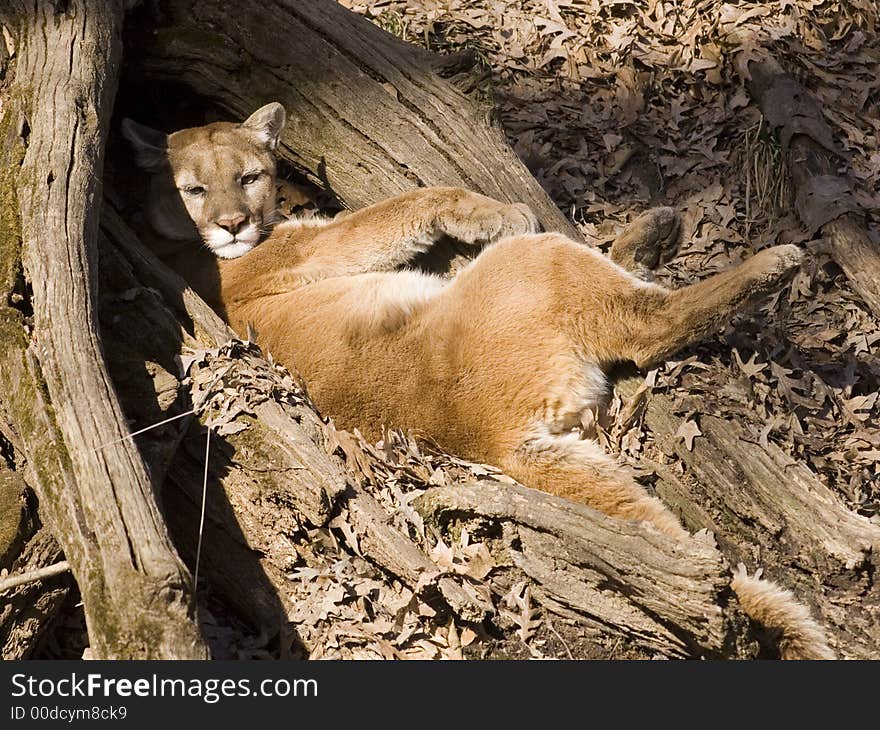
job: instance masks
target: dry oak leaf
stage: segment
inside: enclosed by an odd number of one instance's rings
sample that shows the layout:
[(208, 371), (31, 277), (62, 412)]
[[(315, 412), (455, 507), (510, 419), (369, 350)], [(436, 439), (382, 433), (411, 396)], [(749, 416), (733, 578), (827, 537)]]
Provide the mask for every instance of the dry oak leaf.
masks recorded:
[(697, 423), (692, 420), (685, 420), (680, 425), (676, 432), (675, 437), (676, 440), (683, 440), (688, 451), (693, 451), (693, 443), (695, 438), (702, 435)]

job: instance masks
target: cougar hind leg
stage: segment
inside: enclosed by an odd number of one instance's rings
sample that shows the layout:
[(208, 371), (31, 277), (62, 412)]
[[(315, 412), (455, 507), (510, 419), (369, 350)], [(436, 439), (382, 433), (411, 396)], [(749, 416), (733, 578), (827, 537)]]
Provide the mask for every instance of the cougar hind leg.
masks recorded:
[(646, 211), (630, 223), (613, 243), (609, 254), (611, 259), (626, 270), (647, 281), (652, 281), (654, 277), (653, 272), (676, 256), (681, 240), (681, 221), (674, 209), (667, 207), (659, 207)]
[[(679, 350), (723, 328), (736, 314), (754, 309), (764, 298), (783, 287), (793, 276), (803, 261), (803, 252), (792, 244), (765, 249), (738, 266), (710, 277), (696, 284), (670, 291), (659, 287), (637, 291), (630, 304), (619, 309), (623, 317), (621, 332), (626, 332), (627, 342), (620, 342), (624, 354), (642, 368), (653, 365), (672, 355)], [(613, 243), (610, 253), (611, 260), (639, 278), (651, 281), (655, 269), (669, 261), (675, 254), (680, 243), (681, 223), (674, 209), (663, 207), (650, 210), (636, 218)]]
[(656, 290), (644, 295), (643, 300), (632, 310), (635, 315), (631, 330), (632, 335), (629, 356), (640, 367), (647, 367), (662, 361), (687, 346), (723, 329), (735, 315), (755, 309), (760, 302), (787, 284), (798, 270), (803, 260), (803, 252), (795, 245), (782, 245), (763, 250), (742, 264), (697, 283), (672, 291)]
[(658, 499), (649, 495), (645, 489), (637, 483), (626, 467), (612, 460), (595, 441), (580, 439), (576, 433), (553, 434), (544, 432), (526, 439), (500, 466), (512, 477), (531, 487), (584, 504), (612, 517), (649, 523), (661, 531), (677, 539), (685, 539), (690, 535), (681, 525), (673, 513)]

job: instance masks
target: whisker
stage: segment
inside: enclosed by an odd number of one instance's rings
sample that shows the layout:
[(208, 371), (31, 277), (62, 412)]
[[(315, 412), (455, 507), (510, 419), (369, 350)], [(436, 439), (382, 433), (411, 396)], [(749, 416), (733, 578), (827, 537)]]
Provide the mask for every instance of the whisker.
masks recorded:
[(133, 432), (125, 436), (95, 447), (92, 452), (99, 451), (107, 447), (132, 438), (136, 436), (176, 420), (193, 415), (197, 412), (195, 408), (191, 410), (168, 418)]
[(193, 589), (195, 595), (197, 592), (199, 572), (206, 510), (206, 500), (209, 462), (211, 431), (210, 424), (207, 429), (204, 472), (202, 490), (202, 495), (197, 548), (194, 570)]

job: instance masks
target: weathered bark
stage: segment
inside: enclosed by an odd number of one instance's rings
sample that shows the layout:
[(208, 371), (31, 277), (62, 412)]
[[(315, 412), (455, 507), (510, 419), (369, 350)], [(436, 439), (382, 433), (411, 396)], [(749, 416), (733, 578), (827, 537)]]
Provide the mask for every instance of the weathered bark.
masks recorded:
[(95, 319), (96, 241), (104, 144), (120, 59), (122, 3), (79, 0), (57, 12), (52, 3), (6, 2), (0, 13), (17, 46), (9, 104), (4, 107), (2, 165), (0, 301), (0, 384), (6, 421), (11, 423), (27, 463), (27, 478), (39, 495), (40, 511), (70, 561), (82, 595), (93, 655), (100, 658), (204, 657), (206, 653), (190, 609), (189, 576), (174, 552), (156, 504), (150, 480), (134, 446), (121, 438), (128, 432), (102, 358)]
[[(358, 545), (361, 552), (390, 573), (397, 576), (410, 587), (416, 587), (424, 574), (438, 569), (408, 537), (389, 524), (387, 514), (371, 495), (356, 485), (352, 485), (346, 505), (349, 511), (351, 525), (359, 536)], [(492, 605), (465, 591), (461, 584), (451, 577), (440, 577), (437, 584), (440, 593), (456, 614), (464, 620), (478, 623), (495, 613)]]
[(504, 537), (512, 562), (535, 582), (535, 593), (544, 603), (563, 615), (574, 616), (594, 630), (602, 630), (629, 637), (641, 645), (669, 656), (737, 656), (747, 634), (747, 624), (730, 600), (729, 575), (725, 561), (710, 540), (693, 540), (685, 546), (663, 535), (623, 521), (611, 519), (587, 507), (517, 485), (483, 482), (469, 486), (431, 488), (414, 502), (422, 514), (438, 523), (479, 524), (478, 530), (485, 530), (487, 521), (504, 525)]
[(27, 486), (20, 474), (0, 461), (0, 570), (9, 568), (34, 530), (36, 520), (31, 506), (27, 504)]
[[(699, 416), (700, 435), (690, 450), (676, 434), (683, 418), (674, 415), (672, 398), (664, 395), (650, 395), (644, 416), (660, 451), (680, 459), (685, 471), (681, 478), (663, 464), (646, 461), (661, 476), (656, 490), (692, 531), (706, 529), (714, 533), (728, 561), (763, 568), (766, 575), (789, 585), (816, 610), (843, 658), (877, 658), (880, 633), (880, 594), (874, 582), (880, 551), (880, 527), (847, 509), (838, 497), (804, 465), (796, 462), (775, 444), (755, 449), (754, 437), (739, 422), (710, 415)], [(617, 384), (622, 393), (632, 393), (643, 380), (637, 376)]]
[(830, 127), (824, 119), (819, 101), (772, 59), (750, 64), (752, 79), (748, 87), (771, 125), (779, 130), (796, 194), (796, 207), (803, 224), (813, 233), (819, 231), (829, 244), (831, 255), (844, 272), (853, 288), (875, 315), (880, 316), (880, 248), (869, 238), (862, 210), (852, 197), (845, 164), (845, 155), (839, 150)]

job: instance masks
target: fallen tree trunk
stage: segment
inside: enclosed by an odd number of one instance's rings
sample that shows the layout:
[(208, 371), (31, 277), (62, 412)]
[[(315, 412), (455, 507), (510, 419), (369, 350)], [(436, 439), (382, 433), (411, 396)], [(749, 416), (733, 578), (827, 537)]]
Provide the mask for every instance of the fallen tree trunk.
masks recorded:
[(880, 247), (869, 238), (863, 212), (852, 196), (844, 155), (835, 140), (830, 127), (824, 119), (819, 101), (771, 58), (748, 65), (752, 77), (749, 88), (766, 118), (778, 132), (782, 141), (796, 194), (796, 209), (805, 227), (812, 233), (820, 232), (828, 243), (831, 255), (843, 271), (855, 291), (876, 316), (880, 316)]
[(174, 552), (155, 502), (152, 486), (137, 450), (125, 439), (126, 425), (104, 365), (95, 324), (95, 262), (99, 191), (105, 138), (114, 95), (121, 48), (122, 3), (79, 0), (58, 13), (51, 3), (4, 2), (0, 17), (16, 48), (13, 79), (0, 127), (3, 137), (0, 260), (0, 342), (0, 398), (27, 462), (28, 479), (40, 499), (40, 511), (70, 561), (83, 597), (93, 656), (100, 658), (196, 658), (206, 654), (191, 612), (188, 575)]
[[(699, 416), (700, 435), (690, 446), (676, 436), (683, 419), (675, 415), (673, 399), (665, 394), (648, 395), (644, 420), (653, 433), (656, 447), (663, 453), (681, 461), (682, 476), (660, 462), (645, 461), (661, 477), (656, 490), (692, 531), (707, 530), (716, 535), (721, 550), (732, 565), (741, 562), (763, 568), (765, 575), (789, 585), (817, 611), (843, 658), (876, 658), (880, 623), (880, 594), (873, 581), (880, 553), (880, 527), (846, 508), (842, 501), (804, 465), (796, 462), (775, 444), (757, 448), (753, 436), (737, 421), (709, 415)], [(642, 385), (643, 377), (633, 376), (618, 383), (618, 390), (630, 396)]]
[(747, 623), (730, 600), (729, 571), (711, 539), (690, 541), (686, 548), (670, 538), (631, 523), (610, 519), (582, 505), (516, 485), (485, 482), (465, 486), (429, 488), (415, 503), (421, 514), (448, 529), (477, 524), (476, 533), (486, 529), (486, 521), (503, 523), (504, 539), (512, 561), (533, 581), (541, 601), (563, 615), (574, 616), (594, 631), (606, 631), (625, 636), (665, 656), (742, 657)]

